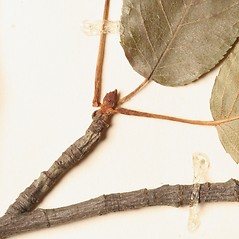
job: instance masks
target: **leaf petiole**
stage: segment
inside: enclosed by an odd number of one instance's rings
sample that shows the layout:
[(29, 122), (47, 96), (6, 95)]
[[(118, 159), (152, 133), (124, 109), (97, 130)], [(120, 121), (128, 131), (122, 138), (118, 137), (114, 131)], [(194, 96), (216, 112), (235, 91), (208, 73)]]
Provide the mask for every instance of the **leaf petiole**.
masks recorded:
[(232, 117), (224, 119), (207, 121), (201, 120), (196, 120), (181, 118), (172, 116), (157, 114), (145, 112), (138, 111), (124, 108), (120, 107), (119, 107), (114, 110), (114, 113), (118, 113), (126, 115), (137, 116), (150, 118), (166, 120), (172, 121), (189, 124), (207, 126), (217, 126), (223, 123), (229, 122), (234, 120), (238, 120), (239, 119), (239, 115), (237, 116)]
[(152, 81), (148, 78), (146, 78), (140, 85), (127, 95), (119, 100), (118, 103), (118, 105), (121, 105), (128, 101), (132, 98), (147, 85)]

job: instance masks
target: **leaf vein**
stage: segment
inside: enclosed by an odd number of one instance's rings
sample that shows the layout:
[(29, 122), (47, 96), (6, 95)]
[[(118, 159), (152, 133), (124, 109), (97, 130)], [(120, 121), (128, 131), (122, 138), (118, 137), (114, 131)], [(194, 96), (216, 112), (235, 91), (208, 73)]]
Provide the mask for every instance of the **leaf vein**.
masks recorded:
[(157, 54), (155, 49), (153, 45), (149, 36), (149, 33), (147, 27), (145, 25), (144, 18), (143, 20), (142, 14), (141, 3), (140, 6), (140, 14), (139, 14), (141, 18), (141, 19), (143, 22), (143, 26), (145, 30), (146, 34), (147, 41), (148, 41), (151, 48), (157, 60), (158, 60)]
[[(162, 61), (164, 57), (167, 53), (171, 45), (176, 37), (178, 32), (180, 29), (182, 23), (189, 11), (191, 6), (191, 4), (190, 4), (189, 4), (182, 15), (181, 19), (171, 39), (168, 43), (166, 47), (164, 52), (163, 53), (160, 57), (158, 61), (152, 71), (148, 78), (150, 80), (152, 77), (156, 69)], [(190, 3), (193, 1), (191, 0), (191, 2)]]
[(159, 5), (160, 5), (161, 8), (165, 18), (170, 30), (171, 35), (173, 35), (173, 32), (172, 27), (170, 23), (166, 12), (164, 8), (164, 6), (162, 2), (162, 0), (157, 0)]
[(235, 98), (234, 99), (233, 103), (228, 115), (228, 118), (231, 116), (233, 109), (238, 99), (239, 95), (239, 90), (238, 90)]
[(167, 68), (168, 67), (175, 66), (179, 65), (184, 64), (186, 63), (188, 66), (188, 62), (186, 61), (182, 61), (178, 62), (165, 65), (159, 67), (159, 69)]
[(223, 105), (225, 93), (226, 87), (224, 86), (221, 98), (220, 99), (220, 118), (222, 118), (223, 110)]
[[(224, 135), (227, 139), (227, 140), (230, 145), (232, 150), (233, 149), (238, 155), (239, 153), (239, 151), (236, 146), (232, 141), (228, 135), (225, 131), (225, 129), (221, 126), (219, 124), (218, 128), (219, 127)], [(231, 131), (233, 132), (237, 135), (238, 134), (234, 132), (234, 130)], [(229, 128), (229, 126), (224, 124), (224, 126), (228, 126)]]
[[(228, 11), (232, 8), (239, 4), (239, 3), (236, 3), (227, 8), (222, 10), (222, 11), (219, 12), (215, 14), (213, 14), (210, 16), (199, 19), (195, 21), (187, 22), (181, 25), (184, 26), (193, 24), (198, 23), (209, 20), (209, 19), (214, 18)], [(194, 6), (196, 5), (192, 5), (190, 6)]]
[(138, 44), (133, 35), (129, 30), (129, 33), (132, 39), (133, 40), (138, 51), (142, 56), (145, 61), (150, 68), (151, 70), (151, 66), (147, 59), (143, 53), (138, 46)]
[[(225, 91), (226, 92), (231, 92), (227, 90), (227, 91), (225, 90), (232, 85), (230, 84), (234, 82), (232, 81), (234, 81), (236, 80), (232, 77), (228, 77), (230, 76), (231, 72), (232, 64), (231, 66), (232, 62), (232, 59), (235, 58), (236, 58), (236, 56), (232, 54), (230, 56), (230, 68), (228, 65), (227, 67), (229, 67), (229, 71), (228, 69), (227, 74), (224, 79), (225, 80), (227, 80), (229, 78), (230, 82), (227, 82), (227, 84), (224, 84), (223, 92), (222, 96), (221, 105), (221, 113), (220, 117), (222, 117), (223, 112), (223, 108), (226, 108), (224, 107), (223, 106), (223, 102), (226, 96), (226, 95)], [(223, 70), (224, 68), (220, 69)], [(233, 60), (236, 61), (236, 59)], [(224, 66), (225, 67), (226, 67), (226, 65)], [(238, 97), (237, 95), (236, 98)], [(233, 105), (232, 107), (234, 107)]]
[[(221, 110), (220, 114), (220, 118), (223, 118), (221, 117), (225, 118), (226, 116), (223, 117), (223, 107), (224, 109), (223, 104), (225, 97), (227, 91), (226, 90), (227, 86), (230, 86), (229, 81), (228, 84), (224, 84), (222, 95), (221, 99), (221, 103), (220, 110)], [(229, 69), (227, 72), (227, 74), (225, 78), (225, 79), (229, 78), (232, 82), (232, 80), (229, 76), (231, 72), (230, 71)]]

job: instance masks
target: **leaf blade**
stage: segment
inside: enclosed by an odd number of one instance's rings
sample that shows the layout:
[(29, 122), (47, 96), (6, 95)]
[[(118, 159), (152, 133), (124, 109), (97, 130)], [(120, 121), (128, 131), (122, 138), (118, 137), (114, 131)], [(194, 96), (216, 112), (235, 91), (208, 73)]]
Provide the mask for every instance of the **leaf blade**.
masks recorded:
[[(224, 62), (217, 77), (213, 87), (210, 103), (210, 107), (212, 115), (214, 120), (225, 119), (235, 116), (239, 115), (239, 44), (237, 44), (229, 56)], [(239, 164), (239, 120), (236, 120), (225, 123), (223, 123), (218, 126), (216, 126), (220, 140), (227, 153), (229, 153), (234, 160)]]
[(239, 0), (203, 0), (174, 0), (170, 1), (162, 0), (124, 0), (121, 21), (121, 44), (130, 63), (135, 70), (146, 78), (150, 78), (159, 83), (164, 85), (175, 86), (189, 84), (211, 69), (220, 61), (239, 35)]

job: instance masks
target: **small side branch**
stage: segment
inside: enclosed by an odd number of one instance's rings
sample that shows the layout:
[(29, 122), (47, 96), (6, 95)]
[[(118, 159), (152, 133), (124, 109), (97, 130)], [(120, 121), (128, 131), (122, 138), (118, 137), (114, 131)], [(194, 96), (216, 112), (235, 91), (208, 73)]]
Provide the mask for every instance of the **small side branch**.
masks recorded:
[(97, 61), (95, 75), (95, 82), (94, 95), (92, 104), (95, 108), (96, 107), (100, 106), (101, 90), (102, 86), (102, 76), (104, 57), (105, 51), (106, 37), (106, 33), (104, 33), (105, 21), (106, 20), (108, 19), (109, 10), (110, 0), (105, 0), (104, 10), (103, 15), (103, 19), (102, 30), (100, 34), (100, 41), (99, 45)]
[[(0, 218), (0, 237), (1, 239), (24, 232), (36, 230), (55, 226), (66, 223), (68, 223), (93, 217), (108, 214), (114, 212), (131, 210), (151, 206), (164, 206), (181, 207), (191, 205), (192, 201), (191, 196), (193, 191), (194, 185), (165, 185), (155, 189), (143, 189), (135, 191), (123, 193), (119, 193), (101, 196), (84, 202), (69, 206), (55, 209), (36, 209), (31, 212), (14, 216), (6, 215)], [(232, 179), (223, 183), (208, 183), (200, 184), (199, 197), (199, 203), (226, 202), (239, 202), (239, 181)]]

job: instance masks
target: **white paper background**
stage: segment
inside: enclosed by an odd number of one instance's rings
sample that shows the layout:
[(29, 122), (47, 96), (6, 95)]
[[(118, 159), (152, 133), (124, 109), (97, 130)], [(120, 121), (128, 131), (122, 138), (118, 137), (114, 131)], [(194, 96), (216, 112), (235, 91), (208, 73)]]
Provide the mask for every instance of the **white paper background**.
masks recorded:
[[(101, 20), (104, 0), (0, 0), (0, 185), (1, 215), (27, 186), (54, 162), (66, 148), (84, 133), (91, 121), (94, 74), (99, 40), (99, 36), (88, 37), (80, 31), (81, 20)], [(191, 184), (193, 179), (192, 153), (199, 151), (208, 155), (211, 162), (209, 176), (210, 182), (225, 181), (231, 178), (238, 178), (239, 168), (225, 152), (218, 139), (216, 129), (212, 127), (194, 126), (157, 120), (116, 115), (105, 139), (80, 165), (67, 174), (57, 187), (46, 197), (39, 207), (48, 208), (63, 206), (75, 203), (108, 193), (129, 191), (144, 188), (153, 188), (166, 184)], [(194, 233), (189, 233), (187, 228), (188, 208), (153, 207), (134, 211), (117, 213), (50, 229), (20, 235), (13, 238), (33, 238), (37, 239), (46, 238), (139, 238), (215, 238), (219, 239), (230, 238), (237, 238), (237, 223), (239, 208), (236, 203), (219, 203), (212, 205), (202, 205), (200, 213), (201, 227)], [(175, 88), (168, 88), (152, 83), (124, 107), (187, 118), (210, 120), (209, 100), (217, 69), (199, 81), (188, 86)], [(129, 92), (141, 83), (143, 78), (133, 71), (126, 59), (119, 43), (119, 35), (108, 35), (107, 44), (106, 61), (104, 71), (104, 81), (103, 94), (117, 88), (122, 96)], [(111, 1), (110, 20), (119, 20), (122, 1)]]

